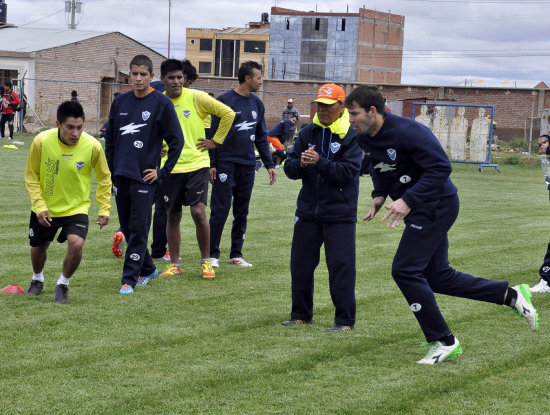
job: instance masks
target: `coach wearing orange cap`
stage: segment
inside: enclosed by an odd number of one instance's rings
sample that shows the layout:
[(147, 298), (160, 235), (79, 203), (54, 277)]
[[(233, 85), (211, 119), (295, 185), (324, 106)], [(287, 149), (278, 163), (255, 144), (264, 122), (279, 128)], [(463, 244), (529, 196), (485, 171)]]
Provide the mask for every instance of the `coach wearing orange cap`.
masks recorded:
[(335, 323), (328, 330), (334, 332), (351, 330), (354, 326), (356, 311), (355, 294), (356, 256), (355, 239), (360, 168), (362, 159), (362, 151), (358, 145), (355, 131), (350, 125), (348, 112), (344, 105), (345, 92), (339, 85), (325, 84), (319, 89), (315, 101), (317, 110), (312, 123), (301, 129), (295, 144), (284, 165), (284, 170), (289, 179), (302, 180), (302, 187), (298, 196), (291, 255), (292, 307), (290, 320), (282, 322), (284, 326), (312, 323), (314, 274), (320, 258), (320, 248), (324, 244), (329, 277), (330, 294), (335, 308)]

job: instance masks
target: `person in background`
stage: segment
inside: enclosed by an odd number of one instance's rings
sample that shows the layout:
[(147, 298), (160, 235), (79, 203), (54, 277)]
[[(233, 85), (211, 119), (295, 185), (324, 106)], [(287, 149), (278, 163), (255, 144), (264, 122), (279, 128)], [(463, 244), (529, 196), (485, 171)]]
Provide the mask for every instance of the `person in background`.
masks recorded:
[(288, 131), (286, 136), (282, 142), (284, 145), (284, 141), (291, 139), (294, 139), (296, 132), (297, 123), (300, 119), (299, 109), (294, 105), (294, 100), (290, 98), (287, 101), (287, 106), (283, 109), (282, 114), (282, 120), (288, 119), (292, 116), (296, 117), (296, 123), (290, 127)]
[(6, 81), (4, 85), (4, 93), (2, 97), (2, 115), (0, 119), (0, 138), (4, 138), (5, 134), (5, 124), (8, 124), (9, 135), (9, 139), (13, 141), (14, 129), (14, 120), (17, 107), (20, 105), (20, 99), (17, 93), (12, 90), (13, 85), (11, 81)]

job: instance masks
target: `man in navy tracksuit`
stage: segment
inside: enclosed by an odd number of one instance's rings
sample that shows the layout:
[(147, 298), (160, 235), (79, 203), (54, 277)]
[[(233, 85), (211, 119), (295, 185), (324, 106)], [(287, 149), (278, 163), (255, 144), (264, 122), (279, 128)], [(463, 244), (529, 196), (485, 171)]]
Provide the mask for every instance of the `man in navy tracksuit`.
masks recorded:
[(325, 253), (329, 276), (330, 293), (335, 309), (335, 324), (327, 330), (333, 332), (348, 331), (354, 328), (356, 312), (355, 291), (356, 261), (356, 251), (355, 247), (359, 177), (362, 155), (355, 132), (351, 127), (348, 113), (344, 106), (345, 92), (339, 85), (325, 84), (320, 88), (316, 99), (317, 111), (312, 123), (301, 129), (295, 144), (284, 165), (285, 172), (290, 179), (302, 179), (302, 188), (298, 196), (291, 255), (292, 304), (291, 319), (281, 323), (285, 326), (311, 323), (313, 315), (314, 272), (319, 262), (321, 245), (325, 244)]
[[(230, 264), (246, 267), (253, 266), (243, 259), (242, 250), (246, 230), (248, 210), (255, 177), (255, 145), (269, 174), (271, 185), (276, 181), (276, 173), (269, 148), (264, 116), (264, 106), (260, 99), (252, 93), (258, 91), (262, 84), (261, 66), (257, 62), (249, 61), (242, 64), (238, 72), (239, 87), (226, 92), (217, 98), (236, 113), (233, 124), (223, 144), (210, 152), (211, 159), (210, 180), (212, 184), (210, 225), (210, 249), (211, 263), (213, 267), (219, 267), (220, 242), (224, 226), (233, 200), (233, 214), (234, 218), (231, 235)], [(213, 116), (211, 130), (216, 131), (220, 118)]]
[(529, 286), (525, 283), (511, 288), (506, 281), (496, 281), (480, 278), (454, 270), (448, 263), (448, 232), (458, 215), (459, 203), (456, 188), (449, 178), (452, 169), (448, 157), (436, 138), (429, 129), (413, 120), (385, 113), (384, 99), (376, 87), (362, 86), (353, 90), (346, 100), (351, 122), (357, 131), (359, 144), (370, 155), (372, 163), (373, 199), (370, 209), (364, 220), (372, 220), (388, 196), (394, 201), (385, 207), (388, 211), (382, 220), (388, 219), (388, 227), (396, 227), (404, 220), (406, 226), (393, 261), (392, 275), (418, 321), (430, 346), (427, 355), (417, 363), (434, 364), (462, 353), (461, 345), (451, 332), (439, 310), (434, 295), (436, 293), (507, 305), (524, 317), (533, 331), (538, 330), (538, 315), (530, 300)]
[[(120, 225), (128, 244), (126, 250), (120, 294), (132, 294), (140, 276), (142, 280), (138, 285), (146, 285), (158, 272), (148, 252), (147, 244), (156, 183), (169, 175), (178, 158), (183, 146), (183, 134), (173, 105), (167, 97), (149, 87), (153, 74), (152, 62), (146, 55), (136, 55), (130, 63), (130, 80), (133, 85), (133, 91), (118, 95), (113, 102), (110, 109), (108, 127), (105, 138), (107, 161), (112, 174)], [(159, 169), (161, 147), (163, 138), (169, 146), (168, 158), (163, 168)]]

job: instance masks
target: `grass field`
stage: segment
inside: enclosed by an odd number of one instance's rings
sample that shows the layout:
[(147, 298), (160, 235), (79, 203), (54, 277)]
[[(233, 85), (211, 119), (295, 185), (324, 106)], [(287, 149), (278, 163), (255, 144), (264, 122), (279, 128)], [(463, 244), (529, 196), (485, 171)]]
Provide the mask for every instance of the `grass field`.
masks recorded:
[[(550, 295), (539, 294), (533, 298), (541, 317), (540, 333), (531, 333), (525, 321), (506, 307), (440, 296), (439, 305), (464, 349), (462, 357), (429, 367), (414, 363), (426, 353), (419, 346), (424, 339), (413, 316), (390, 275), (391, 263), (402, 229), (389, 230), (379, 221), (357, 223), (357, 326), (348, 333), (327, 333), (335, 313), (328, 293), (328, 278), (324, 260), (316, 272), (315, 325), (283, 328), (280, 324), (290, 313), (289, 255), (296, 198), (300, 183), (288, 180), (280, 171), (277, 183), (271, 188), (264, 169), (258, 173), (252, 201), (244, 253), (254, 268), (242, 269), (228, 266), (229, 231), (223, 235), (221, 264), (214, 282), (199, 278), (199, 253), (190, 216), (184, 216), (182, 252), (184, 275), (175, 279), (157, 279), (128, 297), (119, 295), (122, 262), (110, 253), (111, 240), (118, 224), (114, 205), (110, 224), (100, 232), (95, 224), (97, 209), (95, 200), (90, 213), (91, 225), (81, 265), (70, 285), (69, 305), (54, 304), (53, 291), (67, 245), (52, 243), (45, 271), (45, 290), (38, 299), (0, 293), (0, 413), (9, 414), (494, 414), (548, 413)], [(476, 275), (532, 285), (539, 281), (537, 272), (550, 236), (548, 193), (539, 167), (501, 165), (500, 175), (487, 168), (483, 174), (473, 165), (455, 165), (452, 177), (461, 198), (461, 213), (450, 234), (450, 261), (456, 268)], [(15, 283), (26, 289), (32, 277), (27, 236), (30, 204), (23, 176), (30, 135), (16, 137), (26, 143), (18, 151), (0, 147), (0, 198), (2, 217), (0, 224), (0, 288)], [(359, 216), (366, 214), (370, 202), (371, 178), (362, 177)]]

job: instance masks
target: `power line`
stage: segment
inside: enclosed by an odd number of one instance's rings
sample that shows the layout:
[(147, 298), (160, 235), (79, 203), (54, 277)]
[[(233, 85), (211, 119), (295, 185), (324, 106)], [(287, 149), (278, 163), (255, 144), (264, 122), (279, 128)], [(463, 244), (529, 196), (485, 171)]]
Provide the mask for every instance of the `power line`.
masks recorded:
[(58, 10), (49, 15), (46, 16), (30, 22), (28, 22), (24, 24), (19, 25), (20, 27), (28, 25), (45, 19), (50, 17), (58, 13), (63, 12), (65, 11), (64, 7), (63, 9)]

